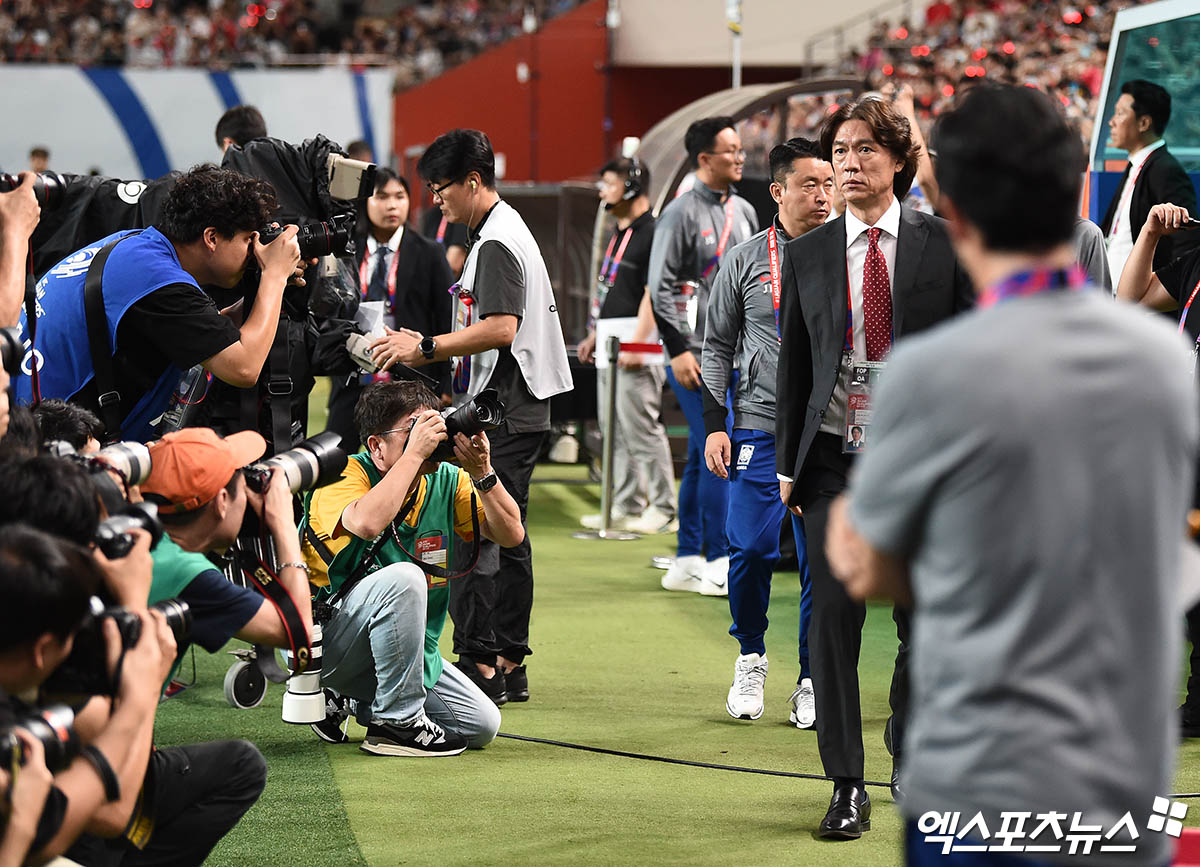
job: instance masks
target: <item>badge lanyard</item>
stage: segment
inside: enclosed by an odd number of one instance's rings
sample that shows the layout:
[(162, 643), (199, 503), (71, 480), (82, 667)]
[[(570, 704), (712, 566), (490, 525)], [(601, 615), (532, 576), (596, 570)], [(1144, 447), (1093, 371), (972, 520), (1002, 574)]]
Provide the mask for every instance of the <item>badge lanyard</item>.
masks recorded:
[[(391, 252), (391, 260), (388, 266), (387, 281), (387, 293), (388, 311), (394, 313), (395, 309), (395, 297), (398, 262), (398, 250)], [(367, 293), (369, 288), (368, 271), (371, 255), (365, 255), (360, 265), (359, 271), (360, 281), (360, 288), (363, 300), (367, 300)]]
[[(1185, 324), (1191, 305), (1200, 292), (1200, 281), (1198, 281), (1182, 310), (1178, 326), (1178, 334), (1184, 334)], [(1193, 348), (1193, 356), (1200, 356), (1200, 333), (1198, 333)]]
[(444, 241), (448, 223), (447, 217), (443, 216), (440, 221), (436, 234), (436, 242), (444, 245)]
[(770, 275), (774, 312), (777, 329), (777, 337), (781, 343), (780, 311), (781, 291), (781, 277), (777, 238), (775, 228), (773, 224), (768, 228), (767, 234)]
[(1019, 272), (1003, 280), (988, 287), (979, 295), (978, 304), (979, 308), (987, 308), (1013, 298), (1026, 297), (1044, 292), (1055, 291), (1076, 291), (1086, 283), (1086, 273), (1081, 266), (1075, 265), (1069, 268), (1059, 269), (1038, 269)]
[(732, 194), (725, 204), (725, 221), (715, 253), (703, 271), (702, 277), (707, 279), (718, 266), (727, 244), (732, 230), (734, 211)]
[[(471, 358), (469, 354), (457, 358), (454, 366), (452, 386), (454, 394), (466, 394), (469, 388), (471, 371), (470, 366)], [(448, 290), (451, 295), (455, 296), (462, 308), (461, 319), (461, 327), (455, 330), (463, 330), (472, 324), (474, 298), (472, 292), (463, 292), (460, 283), (455, 283)]]
[(1110, 237), (1116, 237), (1123, 207), (1127, 192), (1131, 199), (1133, 189), (1141, 172), (1145, 165), (1148, 158), (1148, 156), (1130, 175), (1127, 179), (1126, 183), (1122, 190), (1121, 196), (1110, 232)]
[(595, 296), (590, 314), (589, 330), (594, 327), (595, 322), (598, 318), (608, 291), (613, 287), (618, 269), (633, 233), (633, 227), (631, 226), (624, 230), (614, 259), (613, 250), (617, 243), (617, 236), (615, 231), (609, 242), (601, 266), (599, 278), (600, 286)]

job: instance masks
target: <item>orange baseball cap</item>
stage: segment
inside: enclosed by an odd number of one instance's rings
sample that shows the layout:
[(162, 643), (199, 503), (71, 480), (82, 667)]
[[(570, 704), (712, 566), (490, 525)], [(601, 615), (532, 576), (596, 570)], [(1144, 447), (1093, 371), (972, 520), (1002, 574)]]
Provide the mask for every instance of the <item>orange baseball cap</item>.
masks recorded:
[(148, 445), (151, 461), (151, 472), (141, 490), (167, 500), (169, 505), (160, 506), (161, 512), (180, 513), (196, 509), (212, 500), (229, 482), (237, 470), (261, 458), (266, 452), (266, 442), (259, 433), (251, 431), (238, 432), (222, 438), (209, 428), (184, 428)]

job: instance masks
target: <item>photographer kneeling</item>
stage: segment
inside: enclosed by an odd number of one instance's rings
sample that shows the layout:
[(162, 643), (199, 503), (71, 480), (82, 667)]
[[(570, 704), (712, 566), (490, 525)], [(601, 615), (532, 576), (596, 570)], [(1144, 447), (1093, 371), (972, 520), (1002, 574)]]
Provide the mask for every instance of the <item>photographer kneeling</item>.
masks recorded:
[[(500, 726), (500, 713), (488, 697), (459, 670), (444, 663), (438, 648), (449, 605), (449, 588), (444, 567), (455, 561), (450, 549), (454, 536), (475, 544), (474, 527), (496, 544), (510, 548), (525, 539), (518, 506), (492, 469), (487, 435), (456, 435), (452, 447), (460, 468), (433, 458), (448, 432), (436, 394), (416, 381), (370, 384), (359, 400), (354, 416), (366, 450), (352, 456), (340, 480), (312, 492), (306, 499), (306, 557), (314, 570), (327, 568), (334, 612), (323, 628), (322, 684), (358, 702), (357, 718), (368, 728), (362, 751), (390, 756), (443, 756), (481, 747), (493, 740)], [(327, 741), (346, 742), (336, 714), (313, 727)], [(420, 563), (443, 567), (428, 578)]]

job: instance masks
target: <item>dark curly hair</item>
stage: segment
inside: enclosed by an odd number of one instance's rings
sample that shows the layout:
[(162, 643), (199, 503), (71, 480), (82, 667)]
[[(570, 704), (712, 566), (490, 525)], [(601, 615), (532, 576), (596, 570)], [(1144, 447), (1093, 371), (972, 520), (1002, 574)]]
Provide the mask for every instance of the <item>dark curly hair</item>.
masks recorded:
[(186, 244), (200, 239), (207, 227), (213, 227), (223, 238), (230, 238), (239, 231), (255, 231), (269, 224), (278, 207), (274, 189), (269, 183), (209, 164), (196, 166), (179, 177), (164, 202), (155, 226), (172, 242)]
[(823, 160), (833, 162), (832, 152), (834, 140), (840, 127), (848, 121), (857, 120), (864, 121), (871, 130), (875, 140), (897, 160), (904, 162), (904, 167), (894, 175), (893, 189), (897, 199), (902, 199), (909, 191), (916, 174), (920, 146), (914, 142), (908, 120), (887, 100), (877, 94), (869, 93), (841, 106), (826, 119), (820, 131), (819, 141)]
[(400, 418), (416, 410), (436, 408), (440, 405), (440, 400), (426, 385), (418, 381), (399, 380), (383, 383), (373, 383), (364, 390), (355, 408), (354, 417), (361, 439), (364, 444), (370, 435), (377, 435), (390, 428)]

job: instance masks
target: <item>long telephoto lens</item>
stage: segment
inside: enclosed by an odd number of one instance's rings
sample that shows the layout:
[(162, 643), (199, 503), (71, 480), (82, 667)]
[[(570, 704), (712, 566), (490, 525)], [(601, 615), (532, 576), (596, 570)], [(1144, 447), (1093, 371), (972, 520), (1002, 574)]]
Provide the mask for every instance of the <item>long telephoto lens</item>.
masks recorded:
[(103, 461), (118, 471), (130, 486), (143, 484), (149, 476), (151, 469), (151, 460), (147, 446), (137, 442), (119, 442), (106, 447), (97, 452), (93, 457)]
[[(43, 746), (46, 767), (53, 774), (63, 771), (80, 752), (80, 742), (74, 728), (74, 711), (66, 704), (55, 704), (36, 710), (27, 717), (19, 718), (12, 725), (12, 729), (21, 728), (35, 737)], [(6, 767), (11, 767), (12, 758), (22, 765), (26, 762), (23, 745), (10, 730), (0, 736), (0, 755), (4, 755)]]
[(299, 444), (295, 447), (249, 467), (246, 473), (247, 484), (258, 493), (263, 493), (269, 483), (269, 471), (274, 467), (281, 467), (290, 490), (295, 494), (329, 484), (339, 478), (347, 463), (347, 456), (340, 447), (341, 436), (333, 431), (325, 431)]
[[(53, 172), (37, 173), (33, 187), (35, 196), (41, 208), (45, 210), (53, 210), (59, 207), (63, 201), (65, 184), (61, 176)], [(0, 172), (0, 192), (10, 192), (20, 186), (21, 180), (18, 176)]]

